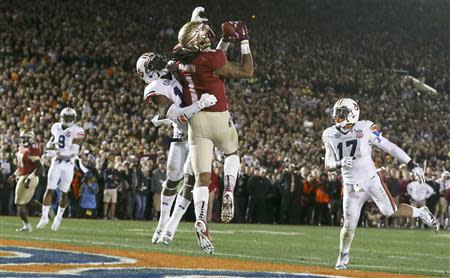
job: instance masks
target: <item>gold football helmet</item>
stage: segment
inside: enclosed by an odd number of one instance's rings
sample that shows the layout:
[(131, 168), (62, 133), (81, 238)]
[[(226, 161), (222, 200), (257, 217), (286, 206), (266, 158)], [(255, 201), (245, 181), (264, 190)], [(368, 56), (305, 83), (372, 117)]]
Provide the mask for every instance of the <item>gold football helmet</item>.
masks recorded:
[(209, 50), (214, 40), (215, 35), (211, 28), (206, 24), (202, 22), (192, 22), (192, 21), (185, 24), (180, 30), (178, 34), (178, 40), (181, 45), (182, 49), (187, 52), (201, 52)]

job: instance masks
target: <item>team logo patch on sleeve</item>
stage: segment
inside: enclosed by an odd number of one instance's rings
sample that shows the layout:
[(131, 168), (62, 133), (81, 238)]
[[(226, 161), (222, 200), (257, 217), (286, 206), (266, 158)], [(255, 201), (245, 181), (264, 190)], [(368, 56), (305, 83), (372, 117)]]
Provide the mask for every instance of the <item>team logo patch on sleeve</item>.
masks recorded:
[(356, 138), (362, 138), (364, 135), (363, 131), (361, 130), (357, 130), (356, 133)]

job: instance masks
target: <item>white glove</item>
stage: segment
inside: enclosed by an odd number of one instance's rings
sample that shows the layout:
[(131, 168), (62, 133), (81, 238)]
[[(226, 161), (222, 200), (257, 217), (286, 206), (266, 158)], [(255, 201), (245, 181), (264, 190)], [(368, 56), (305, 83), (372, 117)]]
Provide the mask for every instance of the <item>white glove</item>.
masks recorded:
[(156, 127), (158, 127), (164, 124), (169, 124), (172, 122), (168, 119), (165, 119), (159, 120), (159, 114), (158, 114), (152, 118), (151, 121), (154, 125)]
[(205, 9), (202, 7), (196, 7), (193, 12), (191, 18), (191, 22), (205, 22), (209, 19), (200, 17), (200, 13), (204, 12)]
[(55, 150), (59, 148), (59, 144), (56, 142), (49, 141), (46, 145), (46, 149), (49, 150)]
[(344, 157), (339, 161), (337, 163), (337, 167), (335, 168), (341, 168), (348, 169), (352, 168), (352, 166), (353, 158), (351, 157)]
[(200, 109), (202, 109), (213, 106), (217, 103), (217, 99), (214, 95), (206, 93), (201, 95), (200, 100), (197, 101), (197, 103)]
[(412, 169), (412, 172), (416, 180), (420, 182), (418, 183), (425, 183), (425, 179), (424, 172), (422, 168), (418, 166), (417, 166)]

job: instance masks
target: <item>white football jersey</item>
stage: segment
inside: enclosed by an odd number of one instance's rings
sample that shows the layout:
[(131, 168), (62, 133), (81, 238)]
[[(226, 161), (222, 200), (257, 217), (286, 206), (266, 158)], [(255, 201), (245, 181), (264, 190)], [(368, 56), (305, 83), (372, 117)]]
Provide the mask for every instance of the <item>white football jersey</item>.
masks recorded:
[(57, 144), (59, 149), (62, 150), (68, 150), (70, 149), (74, 139), (83, 138), (84, 138), (85, 132), (84, 134), (84, 129), (77, 125), (72, 125), (72, 126), (65, 129), (63, 129), (62, 125), (63, 124), (59, 122), (54, 124), (53, 125), (51, 129), (51, 133), (53, 137), (53, 142)]
[(353, 157), (352, 168), (349, 169), (341, 168), (344, 183), (353, 184), (358, 184), (368, 179), (377, 174), (376, 168), (371, 156), (372, 152), (372, 145), (379, 143), (384, 139), (378, 131), (373, 122), (364, 120), (356, 122), (351, 130), (346, 133), (339, 131), (336, 126), (329, 127), (323, 132), (322, 137), (324, 144), (328, 145), (333, 151), (337, 162), (346, 156)]
[[(153, 95), (163, 95), (170, 99), (176, 106), (180, 107), (184, 107), (183, 96), (183, 90), (181, 85), (172, 74), (172, 80), (164, 79), (158, 79), (153, 81), (145, 87), (144, 92), (144, 100)], [(187, 135), (188, 127), (188, 122), (177, 124), (172, 121), (172, 125), (174, 129), (174, 138), (182, 138)]]

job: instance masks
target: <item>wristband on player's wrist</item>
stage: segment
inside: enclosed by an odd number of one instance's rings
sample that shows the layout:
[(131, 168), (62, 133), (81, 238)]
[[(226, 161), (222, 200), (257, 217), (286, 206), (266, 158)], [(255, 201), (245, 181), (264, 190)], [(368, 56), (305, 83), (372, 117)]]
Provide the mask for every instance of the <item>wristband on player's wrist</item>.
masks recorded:
[(415, 161), (414, 162), (412, 158), (407, 164), (408, 169), (410, 170), (414, 169), (414, 168), (419, 166)]
[(228, 39), (224, 38), (221, 38), (221, 39), (218, 44), (216, 48), (219, 49), (220, 49), (226, 52), (228, 48), (230, 43)]
[(251, 54), (249, 43), (249, 41), (247, 38), (246, 40), (242, 40), (241, 43), (241, 52), (243, 55), (250, 54)]
[(338, 169), (342, 168), (342, 164), (341, 161), (337, 161), (335, 165), (335, 168)]

